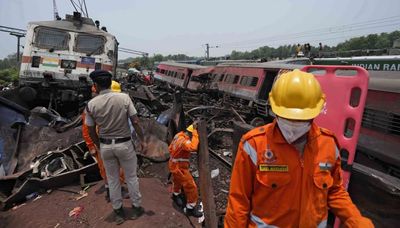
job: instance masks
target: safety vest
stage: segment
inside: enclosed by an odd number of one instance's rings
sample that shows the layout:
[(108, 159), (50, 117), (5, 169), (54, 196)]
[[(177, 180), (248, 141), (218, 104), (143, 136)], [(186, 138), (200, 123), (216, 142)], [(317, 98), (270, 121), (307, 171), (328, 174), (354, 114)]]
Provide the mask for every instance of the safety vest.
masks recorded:
[(334, 136), (330, 131), (320, 128), (313, 123), (307, 137), (307, 142), (304, 148), (303, 155), (292, 145), (287, 143), (280, 131), (275, 121), (273, 123), (253, 129), (242, 137), (233, 169), (224, 227), (325, 227), (327, 223), (328, 207), (345, 223), (362, 218), (361, 214), (351, 200), (342, 183), (339, 152)]
[(197, 151), (198, 145), (199, 143), (198, 134), (197, 130), (194, 130), (192, 134), (193, 136), (191, 140), (190, 140), (189, 136), (188, 136), (182, 131), (176, 134), (171, 143), (169, 147), (170, 156), (170, 160), (173, 162), (189, 161), (190, 153), (196, 151)]

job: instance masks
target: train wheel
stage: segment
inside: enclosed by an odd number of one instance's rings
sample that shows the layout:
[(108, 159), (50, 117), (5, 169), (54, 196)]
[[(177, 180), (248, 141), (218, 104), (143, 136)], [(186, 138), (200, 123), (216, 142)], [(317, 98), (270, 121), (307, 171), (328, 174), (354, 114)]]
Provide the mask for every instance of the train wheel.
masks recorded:
[(37, 91), (34, 88), (27, 86), (19, 89), (19, 96), (26, 102), (30, 102), (35, 100), (37, 95)]

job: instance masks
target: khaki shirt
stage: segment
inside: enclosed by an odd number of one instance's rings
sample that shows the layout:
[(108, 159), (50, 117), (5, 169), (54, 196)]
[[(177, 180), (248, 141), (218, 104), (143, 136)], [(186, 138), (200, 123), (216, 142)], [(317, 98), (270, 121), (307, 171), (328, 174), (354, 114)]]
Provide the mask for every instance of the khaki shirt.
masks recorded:
[(91, 100), (89, 102), (86, 109), (87, 114), (86, 117), (86, 126), (95, 126), (96, 123), (99, 128), (99, 137), (104, 138), (117, 138), (130, 137), (131, 133), (128, 121), (129, 117), (138, 114), (130, 98), (127, 94), (121, 93), (111, 92), (111, 90), (102, 90), (100, 94)]

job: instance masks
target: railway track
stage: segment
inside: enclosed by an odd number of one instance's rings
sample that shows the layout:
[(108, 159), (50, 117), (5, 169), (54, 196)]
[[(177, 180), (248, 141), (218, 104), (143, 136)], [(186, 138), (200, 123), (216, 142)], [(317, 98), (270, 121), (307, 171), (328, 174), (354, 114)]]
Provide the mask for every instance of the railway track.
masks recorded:
[(210, 148), (209, 149), (210, 155), (216, 159), (221, 163), (228, 169), (230, 170), (232, 169), (232, 165), (231, 161), (226, 160), (226, 159), (219, 154), (214, 150)]

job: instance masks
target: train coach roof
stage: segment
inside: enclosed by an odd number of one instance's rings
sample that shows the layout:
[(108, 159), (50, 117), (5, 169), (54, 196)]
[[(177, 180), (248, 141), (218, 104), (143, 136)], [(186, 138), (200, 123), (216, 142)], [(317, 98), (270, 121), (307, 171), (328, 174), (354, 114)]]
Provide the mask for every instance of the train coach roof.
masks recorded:
[(259, 68), (278, 69), (299, 69), (305, 66), (307, 64), (290, 64), (286, 62), (282, 61), (270, 61), (272, 62), (256, 63), (226, 63), (217, 65), (216, 67), (222, 67), (226, 66), (241, 67)]
[(195, 69), (199, 69), (208, 68), (205, 66), (203, 66), (192, 64), (179, 63), (170, 61), (165, 61), (167, 62), (162, 62), (158, 65), (165, 65), (181, 67)]
[(59, 29), (64, 30), (76, 32), (87, 33), (98, 35), (109, 36), (114, 36), (109, 33), (97, 28), (96, 26), (84, 23), (80, 26), (76, 26), (73, 22), (65, 20), (59, 20), (55, 21), (47, 21), (31, 22), (28, 24), (35, 26), (35, 25), (40, 26)]

